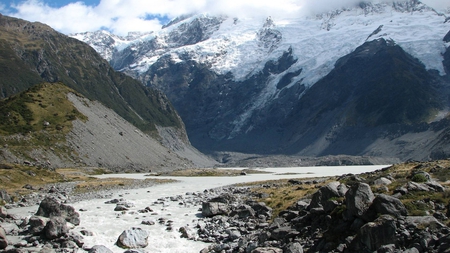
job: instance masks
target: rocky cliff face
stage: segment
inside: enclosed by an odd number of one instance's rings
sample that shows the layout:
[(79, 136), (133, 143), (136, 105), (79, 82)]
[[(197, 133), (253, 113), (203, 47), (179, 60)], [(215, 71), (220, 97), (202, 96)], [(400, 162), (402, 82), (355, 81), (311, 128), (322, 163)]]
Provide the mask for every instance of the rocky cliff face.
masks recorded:
[[(332, 154), (394, 156), (403, 159), (428, 159), (437, 148), (437, 138), (444, 129), (438, 122), (446, 117), (448, 105), (448, 56), (447, 43), (443, 39), (450, 29), (445, 14), (437, 12), (418, 1), (401, 1), (392, 3), (365, 3), (314, 16), (292, 19), (274, 19), (258, 20), (224, 17), (186, 16), (148, 37), (142, 36), (137, 40), (111, 46), (117, 51), (110, 60), (116, 68), (167, 94), (185, 123), (192, 144), (204, 152), (228, 151), (266, 154), (294, 154), (320, 156)], [(419, 151), (417, 145), (425, 147)]]

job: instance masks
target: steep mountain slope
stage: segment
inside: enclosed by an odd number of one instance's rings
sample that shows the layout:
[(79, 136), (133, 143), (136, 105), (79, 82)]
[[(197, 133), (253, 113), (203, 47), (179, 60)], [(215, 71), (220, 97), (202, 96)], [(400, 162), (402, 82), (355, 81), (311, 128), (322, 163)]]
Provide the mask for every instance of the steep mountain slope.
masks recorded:
[(97, 100), (116, 111), (123, 117), (145, 131), (155, 131), (157, 126), (168, 126), (182, 128), (182, 123), (175, 111), (163, 95), (155, 90), (145, 88), (138, 82), (123, 74), (114, 71), (93, 49), (78, 41), (57, 32), (43, 24), (29, 22), (0, 15), (0, 38), (2, 59), (1, 66), (1, 93), (3, 98), (23, 90), (43, 81), (54, 82), (60, 81), (92, 100)]
[(3, 162), (32, 164), (37, 166), (49, 168), (74, 167), (102, 167), (120, 172), (129, 171), (152, 171), (170, 170), (195, 166), (211, 166), (212, 162), (205, 158), (198, 152), (186, 145), (175, 152), (161, 144), (161, 142), (144, 133), (125, 120), (116, 113), (98, 102), (89, 100), (61, 83), (42, 83), (0, 102), (0, 133), (1, 137), (0, 142), (0, 157)]
[[(428, 159), (437, 147), (436, 139), (447, 124), (437, 122), (445, 118), (449, 107), (447, 73), (449, 68), (448, 39), (443, 39), (450, 29), (446, 14), (439, 13), (416, 0), (380, 3), (365, 3), (322, 14), (295, 18), (256, 20), (220, 16), (194, 15), (183, 17), (169, 24), (159, 32), (138, 36), (133, 39), (119, 38), (104, 32), (78, 34), (72, 36), (95, 46), (99, 52), (110, 52), (103, 55), (115, 68), (141, 80), (144, 84), (162, 90), (172, 102), (185, 123), (192, 144), (204, 152), (227, 151), (267, 154), (327, 155), (332, 154), (393, 156), (403, 159)], [(425, 146), (418, 151), (415, 145)], [(404, 135), (414, 134), (414, 138)]]
[[(163, 93), (154, 89), (145, 87), (139, 82), (122, 73), (117, 72), (94, 50), (86, 44), (57, 32), (42, 23), (32, 23), (22, 20), (0, 15), (0, 82), (1, 98), (5, 98), (43, 82), (62, 82), (92, 101), (98, 101), (138, 128), (145, 133), (150, 135), (164, 145), (170, 150), (184, 157), (189, 153), (191, 158), (197, 161), (196, 165), (201, 166), (212, 163), (207, 158), (191, 146), (187, 137), (183, 123), (172, 105)], [(151, 146), (140, 145), (135, 147), (141, 149), (140, 155), (145, 156)], [(154, 160), (163, 164), (166, 158)], [(132, 161), (136, 163), (140, 159)]]

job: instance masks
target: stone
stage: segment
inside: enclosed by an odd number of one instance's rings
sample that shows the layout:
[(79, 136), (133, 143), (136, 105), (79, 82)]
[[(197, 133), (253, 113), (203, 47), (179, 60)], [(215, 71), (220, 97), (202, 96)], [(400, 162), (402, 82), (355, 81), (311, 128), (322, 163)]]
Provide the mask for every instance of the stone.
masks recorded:
[(229, 213), (229, 207), (227, 204), (219, 202), (203, 202), (202, 205), (202, 215), (205, 217), (212, 217), (218, 215), (225, 215)]
[(5, 207), (4, 206), (0, 206), (0, 218), (7, 218), (8, 214), (8, 213)]
[(0, 192), (0, 201), (4, 201), (5, 203), (9, 203), (11, 202), (11, 198), (10, 196), (5, 190), (1, 189)]
[(271, 247), (259, 247), (251, 251), (251, 253), (283, 253), (283, 250), (279, 248)]
[(33, 216), (29, 219), (28, 224), (28, 232), (34, 235), (37, 235), (41, 234), (44, 229), (46, 225), (49, 220), (49, 218), (42, 217), (38, 216)]
[(347, 213), (350, 217), (353, 216), (361, 218), (369, 208), (372, 202), (375, 197), (369, 185), (364, 183), (358, 183), (351, 187), (347, 192), (345, 196), (346, 200)]
[(179, 232), (181, 233), (181, 238), (194, 239), (196, 236), (196, 232), (191, 228), (187, 226), (184, 226), (179, 228)]
[(113, 251), (112, 251), (108, 248), (102, 245), (96, 245), (92, 247), (88, 252), (89, 253), (113, 253)]
[(396, 238), (396, 225), (395, 220), (392, 216), (386, 215), (382, 215), (377, 219), (373, 222), (369, 222), (362, 226), (355, 240), (360, 244), (360, 248), (365, 248), (371, 251), (375, 251), (384, 245), (395, 244)]
[(382, 178), (379, 178), (374, 181), (374, 185), (389, 185), (393, 182), (392, 181), (384, 177), (380, 177)]
[(5, 249), (8, 245), (8, 241), (6, 235), (6, 231), (2, 228), (4, 227), (0, 227), (0, 249)]
[(325, 204), (325, 202), (333, 198), (343, 197), (345, 193), (341, 190), (339, 190), (340, 182), (334, 181), (336, 182), (331, 182), (321, 188), (313, 194), (312, 199), (309, 206), (309, 209), (320, 208)]
[(371, 207), (370, 205), (369, 212), (372, 217), (368, 218), (371, 220), (375, 219), (377, 215), (382, 214), (386, 214), (391, 215), (398, 218), (402, 216), (406, 216), (407, 214), (407, 210), (403, 203), (397, 198), (383, 194), (379, 194), (373, 201)]
[(296, 242), (294, 243), (290, 243), (285, 247), (284, 252), (285, 253), (304, 253), (303, 248), (300, 243)]
[(44, 231), (46, 238), (51, 239), (55, 239), (66, 235), (69, 231), (69, 229), (66, 223), (66, 220), (62, 217), (52, 217), (47, 223), (44, 229)]
[(255, 215), (257, 216), (262, 215), (270, 218), (271, 216), (272, 218), (272, 213), (273, 211), (271, 207), (267, 206), (264, 202), (248, 201), (247, 204), (255, 211)]
[(119, 247), (124, 248), (145, 248), (148, 244), (148, 238), (149, 234), (147, 231), (140, 228), (132, 228), (122, 232), (122, 233), (119, 237), (116, 243)]
[(59, 203), (56, 199), (49, 197), (47, 197), (40, 203), (39, 208), (35, 215), (49, 218), (61, 216), (62, 217), (68, 222), (69, 222), (75, 225), (79, 225), (80, 223), (79, 213), (75, 211), (75, 210), (72, 206), (66, 205)]
[(115, 211), (125, 211), (129, 210), (126, 206), (118, 204), (117, 204), (114, 210)]
[(155, 225), (155, 221), (149, 220), (145, 220), (141, 222), (141, 224), (151, 226), (151, 225)]

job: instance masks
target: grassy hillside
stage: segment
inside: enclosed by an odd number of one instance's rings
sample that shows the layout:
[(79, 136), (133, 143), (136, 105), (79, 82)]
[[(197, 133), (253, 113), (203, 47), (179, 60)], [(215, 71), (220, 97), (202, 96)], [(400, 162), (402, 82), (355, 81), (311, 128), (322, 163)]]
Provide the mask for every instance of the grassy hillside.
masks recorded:
[(66, 135), (72, 128), (72, 121), (76, 119), (83, 120), (88, 119), (78, 111), (67, 98), (67, 94), (74, 91), (61, 83), (44, 83), (35, 86), (26, 91), (0, 101), (0, 145), (4, 147), (8, 147), (8, 150), (14, 154), (23, 155), (27, 154), (37, 147), (48, 149), (52, 149), (56, 155), (70, 154), (71, 150), (66, 146)]
[(66, 36), (41, 23), (33, 23), (22, 20), (4, 16), (0, 16), (0, 97), (4, 98), (24, 90), (42, 82), (62, 82), (79, 93), (90, 99), (99, 101), (116, 112), (121, 116), (144, 131), (151, 132), (156, 130), (155, 125), (161, 126), (182, 127), (182, 124), (176, 112), (165, 96), (159, 92), (143, 86), (140, 82), (113, 70), (109, 64), (88, 45), (75, 39)]

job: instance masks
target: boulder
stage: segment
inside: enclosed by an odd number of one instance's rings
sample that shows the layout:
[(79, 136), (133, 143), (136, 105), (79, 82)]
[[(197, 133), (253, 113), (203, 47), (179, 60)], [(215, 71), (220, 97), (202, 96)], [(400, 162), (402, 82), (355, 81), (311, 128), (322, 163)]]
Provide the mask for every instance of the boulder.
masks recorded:
[(72, 206), (66, 205), (59, 203), (56, 199), (49, 197), (47, 197), (40, 203), (39, 208), (35, 215), (40, 216), (51, 218), (60, 216), (64, 218), (66, 221), (71, 223), (75, 225), (79, 225), (80, 223), (79, 213), (75, 211), (75, 210)]
[(294, 243), (290, 243), (285, 247), (284, 252), (285, 253), (303, 253), (303, 248), (300, 243), (296, 242)]
[(352, 241), (352, 248), (357, 251), (362, 249), (366, 249), (371, 252), (377, 250), (384, 245), (395, 244), (396, 238), (396, 231), (397, 229), (395, 220), (392, 216), (388, 215), (382, 215), (373, 222), (369, 222), (362, 226), (354, 240), (356, 242), (356, 246)]
[(382, 178), (379, 178), (374, 181), (374, 185), (389, 185), (393, 182), (392, 181), (384, 177), (380, 177)]
[(119, 237), (116, 243), (119, 247), (124, 248), (145, 248), (148, 244), (148, 238), (149, 234), (147, 231), (140, 228), (132, 228), (122, 232), (122, 233)]
[(108, 248), (102, 245), (96, 245), (94, 246), (87, 252), (92, 253), (113, 253), (113, 251), (112, 251)]
[(279, 248), (271, 247), (259, 247), (251, 251), (251, 253), (283, 253), (283, 250)]
[(255, 211), (251, 206), (247, 205), (240, 205), (238, 208), (230, 213), (230, 216), (235, 217), (233, 216), (238, 216), (239, 219), (244, 219), (250, 217), (255, 217), (256, 212)]
[(44, 231), (46, 238), (51, 239), (55, 239), (66, 235), (69, 231), (66, 220), (62, 217), (52, 217), (47, 223), (44, 229)]
[(347, 187), (346, 187), (339, 182), (335, 181), (336, 182), (331, 182), (325, 186), (321, 187), (318, 191), (313, 194), (312, 199), (309, 206), (309, 209), (320, 208), (329, 200), (333, 198), (343, 197), (344, 196), (346, 191), (347, 191)]
[(270, 218), (271, 216), (272, 218), (272, 208), (266, 205), (264, 202), (248, 201), (247, 203), (256, 213), (255, 215), (257, 216), (262, 215)]
[(0, 249), (5, 249), (8, 245), (8, 241), (7, 239), (5, 230), (1, 227), (0, 228)]
[(368, 215), (368, 219), (371, 220), (375, 219), (377, 215), (382, 214), (380, 215), (386, 214), (399, 218), (399, 217), (408, 215), (407, 214), (407, 210), (403, 203), (397, 198), (383, 194), (379, 194), (373, 201), (372, 204), (369, 209)]
[(202, 215), (205, 217), (212, 217), (218, 215), (225, 215), (229, 213), (229, 208), (228, 204), (223, 203), (219, 202), (203, 202), (202, 205)]
[(348, 190), (345, 196), (346, 200), (347, 214), (351, 217), (353, 216), (361, 218), (369, 208), (371, 204), (374, 199), (374, 195), (369, 185), (364, 183), (357, 183)]
[(38, 216), (33, 216), (29, 219), (28, 224), (28, 232), (34, 235), (38, 235), (42, 233), (49, 220), (49, 218), (42, 217)]

